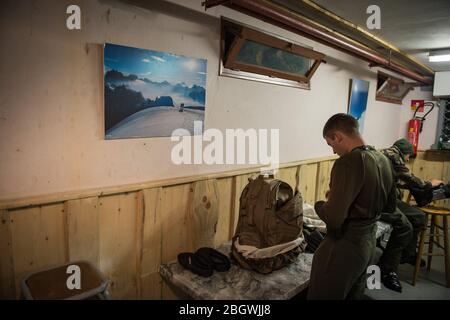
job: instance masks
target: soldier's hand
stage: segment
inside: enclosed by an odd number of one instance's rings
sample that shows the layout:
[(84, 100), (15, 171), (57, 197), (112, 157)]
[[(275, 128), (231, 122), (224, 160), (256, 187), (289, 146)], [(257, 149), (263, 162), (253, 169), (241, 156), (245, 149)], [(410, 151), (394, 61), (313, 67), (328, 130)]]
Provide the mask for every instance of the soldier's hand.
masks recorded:
[(443, 184), (445, 183), (441, 180), (435, 179), (433, 179), (429, 182), (431, 182), (432, 187), (436, 187), (442, 184)]

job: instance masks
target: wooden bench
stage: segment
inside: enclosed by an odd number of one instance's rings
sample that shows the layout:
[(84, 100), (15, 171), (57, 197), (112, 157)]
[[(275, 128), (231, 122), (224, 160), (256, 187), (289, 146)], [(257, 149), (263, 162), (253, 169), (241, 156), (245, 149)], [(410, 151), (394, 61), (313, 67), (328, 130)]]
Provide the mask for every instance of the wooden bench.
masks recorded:
[[(168, 283), (194, 299), (203, 300), (285, 300), (293, 297), (308, 287), (310, 276), (313, 254), (305, 253), (300, 254), (295, 262), (281, 269), (265, 275), (239, 267), (238, 265), (232, 264), (231, 269), (225, 273), (215, 272), (211, 277), (205, 278), (194, 274), (184, 268), (177, 262), (160, 265), (160, 274)], [(376, 236), (379, 238), (389, 231), (391, 227), (387, 224), (382, 222), (378, 222)], [(216, 249), (228, 256), (231, 248), (231, 242), (228, 242)]]

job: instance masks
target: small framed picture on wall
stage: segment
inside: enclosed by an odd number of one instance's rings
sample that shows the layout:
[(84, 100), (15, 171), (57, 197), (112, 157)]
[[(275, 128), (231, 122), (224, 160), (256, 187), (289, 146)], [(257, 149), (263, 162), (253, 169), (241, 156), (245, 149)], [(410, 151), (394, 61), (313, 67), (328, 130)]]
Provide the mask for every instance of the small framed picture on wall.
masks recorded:
[(364, 129), (364, 123), (366, 112), (368, 96), (369, 86), (369, 81), (362, 80), (353, 78), (354, 79), (350, 79), (350, 89), (348, 109), (348, 114), (352, 116), (357, 119), (359, 123), (360, 131), (362, 133)]

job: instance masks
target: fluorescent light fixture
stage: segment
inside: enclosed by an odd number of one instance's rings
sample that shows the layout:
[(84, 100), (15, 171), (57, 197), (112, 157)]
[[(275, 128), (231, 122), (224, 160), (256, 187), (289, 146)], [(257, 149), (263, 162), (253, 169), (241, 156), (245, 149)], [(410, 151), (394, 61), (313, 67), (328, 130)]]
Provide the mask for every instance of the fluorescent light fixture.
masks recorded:
[(450, 61), (450, 49), (445, 49), (443, 50), (439, 50), (431, 51), (429, 54), (429, 61), (432, 62), (439, 62)]
[(441, 55), (433, 56), (429, 56), (429, 61), (432, 62), (437, 62), (450, 61), (450, 54), (446, 54), (448, 55)]

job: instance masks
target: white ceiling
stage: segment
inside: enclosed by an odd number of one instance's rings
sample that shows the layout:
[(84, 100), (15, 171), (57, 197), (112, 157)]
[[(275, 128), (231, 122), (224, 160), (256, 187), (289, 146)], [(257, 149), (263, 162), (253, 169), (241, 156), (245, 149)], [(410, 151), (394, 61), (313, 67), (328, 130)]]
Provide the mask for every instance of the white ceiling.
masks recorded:
[(367, 30), (372, 33), (386, 40), (400, 49), (414, 56), (420, 61), (426, 64), (436, 71), (450, 70), (450, 62), (428, 62), (428, 52), (432, 49), (437, 49), (450, 48), (450, 0), (361, 0), (315, 0), (313, 1), (340, 16), (366, 29), (366, 21), (369, 16), (366, 12), (368, 6), (374, 4), (378, 5), (381, 10), (381, 30)]

